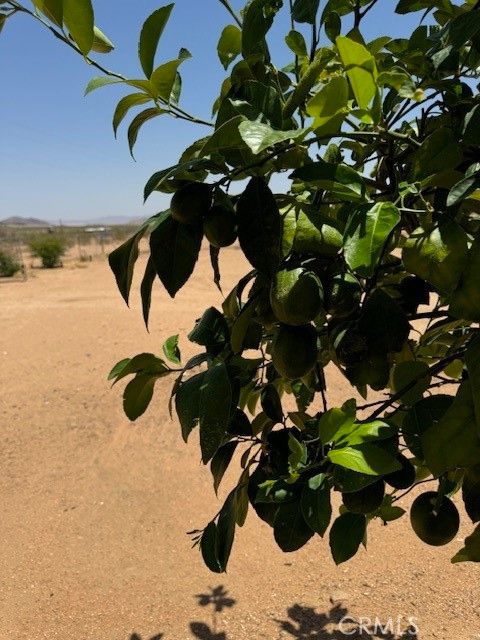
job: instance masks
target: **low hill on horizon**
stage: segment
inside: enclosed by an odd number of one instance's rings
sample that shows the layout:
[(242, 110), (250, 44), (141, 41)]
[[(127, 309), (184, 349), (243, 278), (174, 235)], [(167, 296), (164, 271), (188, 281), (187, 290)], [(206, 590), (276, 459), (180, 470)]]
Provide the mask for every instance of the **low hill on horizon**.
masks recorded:
[(0, 221), (0, 225), (7, 226), (14, 226), (37, 227), (47, 227), (51, 226), (51, 223), (46, 221), (31, 217), (13, 216)]

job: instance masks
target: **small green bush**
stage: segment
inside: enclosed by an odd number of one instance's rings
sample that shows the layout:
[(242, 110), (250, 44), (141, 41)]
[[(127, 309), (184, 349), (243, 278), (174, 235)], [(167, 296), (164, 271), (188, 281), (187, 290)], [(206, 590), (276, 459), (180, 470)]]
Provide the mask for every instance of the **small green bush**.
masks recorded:
[(21, 270), (22, 266), (21, 265), (10, 252), (0, 249), (0, 277), (11, 277)]
[(43, 268), (54, 268), (61, 265), (60, 259), (65, 253), (68, 246), (64, 237), (52, 235), (46, 235), (30, 241), (29, 245), (32, 255), (41, 259)]

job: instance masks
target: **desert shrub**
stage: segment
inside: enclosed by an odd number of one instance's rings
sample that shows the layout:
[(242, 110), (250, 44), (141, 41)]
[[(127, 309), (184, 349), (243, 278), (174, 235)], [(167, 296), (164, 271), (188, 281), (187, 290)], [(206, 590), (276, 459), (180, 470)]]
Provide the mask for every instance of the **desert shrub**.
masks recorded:
[(21, 265), (11, 253), (7, 251), (0, 249), (0, 277), (11, 277), (21, 270)]
[(62, 265), (61, 264), (60, 258), (65, 254), (67, 247), (66, 239), (61, 236), (51, 234), (35, 238), (30, 241), (29, 245), (32, 255), (41, 259), (42, 265), (45, 268), (54, 268)]

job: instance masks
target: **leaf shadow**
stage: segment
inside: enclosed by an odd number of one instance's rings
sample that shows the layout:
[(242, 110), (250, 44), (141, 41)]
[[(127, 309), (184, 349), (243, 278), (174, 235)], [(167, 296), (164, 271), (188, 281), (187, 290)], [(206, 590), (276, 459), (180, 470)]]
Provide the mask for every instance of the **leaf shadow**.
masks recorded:
[(212, 606), (216, 614), (217, 613), (221, 613), (224, 609), (231, 608), (236, 605), (236, 600), (228, 596), (228, 592), (222, 584), (213, 588), (209, 586), (209, 592), (195, 595), (199, 606), (204, 607)]
[[(353, 640), (419, 640), (416, 630), (413, 626), (408, 628), (400, 635), (396, 634), (388, 629), (388, 625), (378, 625), (378, 628), (371, 631), (356, 622), (354, 618), (348, 615), (348, 610), (340, 604), (333, 606), (328, 613), (319, 613), (312, 607), (295, 604), (287, 609), (288, 619), (284, 620), (275, 620), (283, 634), (282, 637), (289, 637), (298, 640), (343, 640), (347, 637)], [(344, 628), (339, 627), (343, 622)]]

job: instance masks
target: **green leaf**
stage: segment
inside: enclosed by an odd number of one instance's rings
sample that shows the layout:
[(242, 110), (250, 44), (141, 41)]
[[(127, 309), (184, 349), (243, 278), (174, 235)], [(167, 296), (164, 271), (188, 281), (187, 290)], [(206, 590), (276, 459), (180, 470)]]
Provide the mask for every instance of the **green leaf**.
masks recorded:
[(244, 341), (250, 326), (251, 320), (255, 313), (257, 300), (256, 298), (251, 298), (242, 308), (238, 316), (233, 323), (231, 330), (231, 345), (233, 353), (237, 354), (242, 352), (244, 348)]
[(342, 408), (332, 408), (323, 414), (320, 419), (318, 425), (320, 440), (324, 445), (334, 441), (336, 434), (340, 431), (351, 430), (355, 421), (355, 413), (352, 414), (346, 411)]
[(149, 257), (145, 270), (140, 289), (142, 304), (142, 309), (143, 317), (147, 331), (148, 329), (149, 317), (151, 302), (152, 287), (155, 280), (156, 274), (155, 268), (151, 257)]
[(173, 89), (176, 81), (178, 68), (180, 64), (191, 57), (191, 53), (182, 48), (178, 58), (167, 62), (157, 67), (150, 76), (150, 81), (155, 91), (155, 97), (159, 97), (166, 102), (170, 102)]
[(94, 14), (91, 0), (63, 0), (63, 20), (70, 34), (80, 50), (84, 55), (88, 54), (92, 47), (94, 39)]
[(275, 424), (283, 422), (284, 418), (283, 410), (279, 393), (275, 385), (271, 383), (263, 387), (261, 394), (261, 404), (263, 411), (268, 418)]
[(369, 443), (365, 443), (357, 446), (349, 446), (331, 450), (327, 456), (333, 463), (357, 472), (375, 476), (387, 474), (395, 471), (400, 470), (401, 466), (393, 456), (385, 450), (374, 444)]
[(63, 26), (63, 0), (44, 0), (38, 1), (34, 2), (35, 6), (52, 22), (58, 26), (62, 28)]
[(480, 525), (478, 525), (472, 534), (465, 539), (465, 544), (464, 548), (459, 551), (452, 559), (452, 563), (466, 562), (469, 561), (476, 562), (480, 562)]
[(95, 77), (90, 80), (86, 86), (84, 94), (85, 96), (99, 88), (109, 85), (122, 83), (123, 81), (119, 79), (107, 76), (102, 76), (98, 77)]
[(458, 205), (478, 189), (480, 189), (480, 175), (477, 168), (480, 166), (476, 162), (474, 166), (477, 170), (472, 173), (468, 172), (469, 174), (453, 186), (448, 194), (447, 203), (448, 208)]
[(391, 202), (379, 202), (372, 206), (366, 205), (359, 207), (355, 210), (348, 223), (344, 236), (344, 247), (345, 259), (349, 267), (354, 271), (363, 276), (368, 277), (372, 276), (382, 255), (384, 246), (392, 232), (400, 221), (400, 214), (398, 210)]
[(429, 0), (400, 0), (396, 7), (395, 12), (399, 14), (405, 14), (421, 10), (430, 9), (437, 4), (435, 1)]
[(432, 175), (448, 169), (456, 168), (462, 160), (462, 153), (457, 139), (452, 129), (446, 127), (442, 127), (437, 129), (425, 139), (421, 146), (413, 155), (413, 169), (415, 180), (422, 180)]
[(274, 273), (279, 264), (281, 249), (281, 218), (277, 203), (271, 191), (263, 178), (252, 178), (237, 202), (238, 238), (243, 252), (253, 267), (268, 275)]
[(141, 127), (148, 121), (165, 113), (165, 110), (161, 109), (157, 107), (153, 107), (145, 110), (139, 113), (133, 120), (130, 125), (128, 129), (128, 136), (129, 150), (133, 158), (133, 148), (137, 140), (138, 134)]
[(94, 26), (94, 38), (92, 46), (92, 51), (99, 53), (110, 53), (115, 47), (111, 41), (98, 27)]
[(401, 351), (410, 332), (410, 327), (405, 313), (393, 299), (383, 289), (376, 289), (364, 303), (363, 313), (358, 323), (358, 327), (361, 333), (366, 337), (369, 350), (383, 356), (388, 353)]
[(200, 548), (204, 562), (209, 570), (215, 573), (222, 573), (223, 571), (218, 558), (218, 553), (217, 549), (218, 541), (217, 526), (215, 522), (211, 521), (204, 530), (200, 542)]
[(429, 388), (431, 381), (431, 376), (429, 373), (429, 368), (426, 363), (419, 361), (406, 361), (398, 364), (394, 367), (392, 374), (392, 390), (395, 394), (415, 381), (415, 385), (403, 394), (400, 399), (401, 403), (407, 405), (413, 405), (421, 399), (425, 391)]
[(205, 311), (200, 319), (196, 323), (195, 328), (188, 334), (188, 339), (193, 342), (208, 349), (222, 349), (228, 340), (229, 334), (227, 323), (222, 313), (212, 306)]
[(473, 523), (480, 522), (480, 464), (477, 464), (466, 471), (462, 487), (462, 495), (466, 512), (472, 521)]
[(274, 145), (289, 140), (296, 140), (304, 137), (309, 130), (307, 129), (299, 129), (287, 131), (275, 131), (268, 125), (257, 121), (255, 122), (247, 120), (239, 123), (239, 131), (242, 138), (255, 155)]
[(341, 130), (341, 126), (348, 112), (348, 104), (349, 92), (347, 80), (344, 76), (335, 76), (318, 92), (309, 100), (306, 106), (306, 110), (308, 115), (314, 118), (312, 127), (315, 131), (316, 135), (326, 135), (336, 133)]
[(225, 473), (234, 455), (238, 442), (234, 441), (229, 441), (218, 449), (211, 461), (210, 467), (214, 482), (214, 489), (216, 494), (218, 493), (218, 489)]
[(144, 235), (155, 228), (166, 214), (164, 213), (153, 217), (146, 221), (140, 228), (135, 235), (130, 238), (109, 254), (108, 259), (110, 267), (115, 276), (118, 288), (127, 305), (129, 304), (129, 296), (133, 277), (134, 267), (139, 255), (138, 245)]
[(172, 166), (156, 173), (151, 176), (146, 185), (144, 191), (144, 200), (146, 201), (151, 194), (156, 190), (160, 190), (160, 187), (168, 180), (172, 178), (176, 178), (185, 176), (192, 172), (212, 168), (216, 165), (206, 159), (202, 158), (194, 158), (194, 159), (181, 163)]
[(385, 440), (394, 437), (397, 433), (396, 427), (379, 420), (375, 420), (370, 422), (356, 423), (352, 425), (345, 424), (339, 429), (335, 435), (334, 441), (341, 446), (345, 445), (352, 446), (360, 445), (364, 443)]
[(291, 552), (296, 551), (305, 545), (315, 533), (312, 530), (307, 524), (303, 516), (300, 499), (293, 502), (280, 504), (274, 520), (274, 533), (275, 541), (283, 552)]
[(429, 232), (421, 228), (416, 229), (405, 242), (402, 257), (406, 270), (416, 275), (430, 283), (443, 295), (451, 294), (458, 284), (467, 262), (468, 248), (468, 237), (464, 230), (456, 222), (447, 219)]
[(336, 564), (338, 565), (352, 558), (357, 552), (366, 534), (366, 519), (364, 515), (356, 514), (347, 512), (339, 516), (334, 522), (330, 531), (330, 545), (332, 556)]
[(293, 6), (292, 17), (295, 22), (302, 23), (315, 24), (316, 17), (320, 3), (319, 0), (295, 0)]
[(475, 414), (478, 433), (480, 434), (480, 336), (477, 336), (470, 341), (465, 357), (465, 362), (467, 369), (472, 390)]
[(179, 338), (179, 334), (171, 336), (167, 339), (162, 348), (165, 356), (168, 360), (174, 364), (180, 365), (181, 360), (181, 356), (180, 351), (178, 346)]
[(345, 69), (357, 103), (360, 109), (368, 110), (371, 102), (375, 96), (377, 91), (377, 70), (375, 60), (368, 50), (361, 44), (347, 37), (339, 36), (336, 40), (336, 44), (339, 52), (340, 58)]
[(320, 474), (309, 479), (302, 490), (301, 503), (302, 513), (305, 521), (310, 528), (316, 533), (323, 537), (329, 525), (332, 514), (332, 510), (330, 498), (330, 488), (324, 474)]
[(469, 467), (477, 464), (480, 459), (480, 441), (479, 430), (476, 423), (475, 410), (471, 384), (468, 380), (462, 383), (452, 404), (439, 421), (423, 433), (421, 440), (426, 463), (436, 478), (448, 470), (464, 467)]
[(193, 271), (199, 255), (203, 233), (202, 227), (191, 226), (178, 223), (168, 214), (150, 236), (150, 250), (157, 274), (169, 294), (173, 298), (189, 279)]
[(452, 396), (441, 394), (427, 397), (419, 401), (409, 410), (404, 419), (402, 425), (403, 435), (407, 445), (412, 453), (420, 460), (424, 460), (423, 450), (421, 440), (425, 432), (440, 420), (451, 405), (453, 400)]
[(295, 30), (291, 30), (284, 39), (288, 47), (300, 58), (307, 57), (308, 55), (307, 48), (304, 36), (299, 32)]
[(299, 180), (307, 182), (313, 182), (321, 188), (328, 190), (334, 190), (337, 185), (341, 185), (345, 191), (356, 197), (351, 199), (363, 199), (365, 191), (365, 184), (361, 175), (349, 166), (345, 165), (326, 162), (322, 160), (307, 164), (300, 168), (295, 170), (290, 176), (291, 179)]
[(154, 60), (160, 38), (171, 14), (174, 4), (170, 4), (156, 10), (147, 18), (142, 27), (139, 42), (138, 54), (141, 65), (146, 77), (150, 79), (154, 65)]
[(298, 468), (306, 464), (307, 460), (307, 448), (305, 443), (301, 442), (294, 437), (291, 432), (289, 434), (288, 445), (290, 453), (288, 459), (290, 473), (296, 472)]
[(203, 463), (207, 464), (213, 457), (224, 440), (226, 430), (230, 419), (232, 407), (232, 389), (225, 364), (221, 362), (207, 370), (201, 391), (200, 398), (200, 441)]
[(123, 406), (125, 413), (130, 420), (134, 421), (144, 413), (149, 405), (153, 395), (154, 386), (157, 379), (155, 375), (140, 373), (134, 379), (129, 382), (125, 389), (123, 397)]
[(127, 358), (118, 362), (112, 369), (109, 374), (108, 379), (109, 380), (116, 379), (122, 372), (131, 361), (131, 358)]
[(242, 31), (235, 25), (228, 25), (223, 30), (217, 46), (217, 50), (220, 61), (224, 68), (226, 70), (231, 63), (242, 51)]
[(340, 15), (334, 11), (328, 13), (324, 22), (324, 26), (325, 32), (327, 36), (332, 43), (335, 43), (336, 39), (340, 34), (342, 25)]
[(242, 54), (245, 60), (250, 56), (257, 54), (263, 57), (267, 57), (267, 49), (265, 41), (265, 37), (273, 23), (273, 20), (276, 9), (274, 7), (270, 10), (265, 5), (265, 0), (252, 0), (247, 6), (243, 17), (242, 40)]
[(118, 103), (113, 116), (113, 128), (115, 137), (116, 137), (118, 128), (130, 109), (135, 106), (147, 103), (151, 100), (150, 96), (143, 93), (133, 93), (122, 98)]
[(452, 295), (450, 303), (449, 312), (454, 317), (475, 322), (480, 322), (480, 297), (478, 294), (478, 284), (480, 280), (480, 238), (476, 237), (468, 253), (466, 264), (460, 279), (459, 285)]
[(236, 488), (229, 495), (221, 509), (217, 523), (217, 552), (219, 564), (224, 573), (227, 567), (233, 544), (235, 532), (236, 518)]
[(181, 426), (182, 438), (186, 443), (189, 436), (193, 429), (197, 426), (200, 416), (200, 399), (203, 386), (205, 382), (206, 372), (202, 372), (182, 382), (176, 391), (175, 396), (175, 409)]

